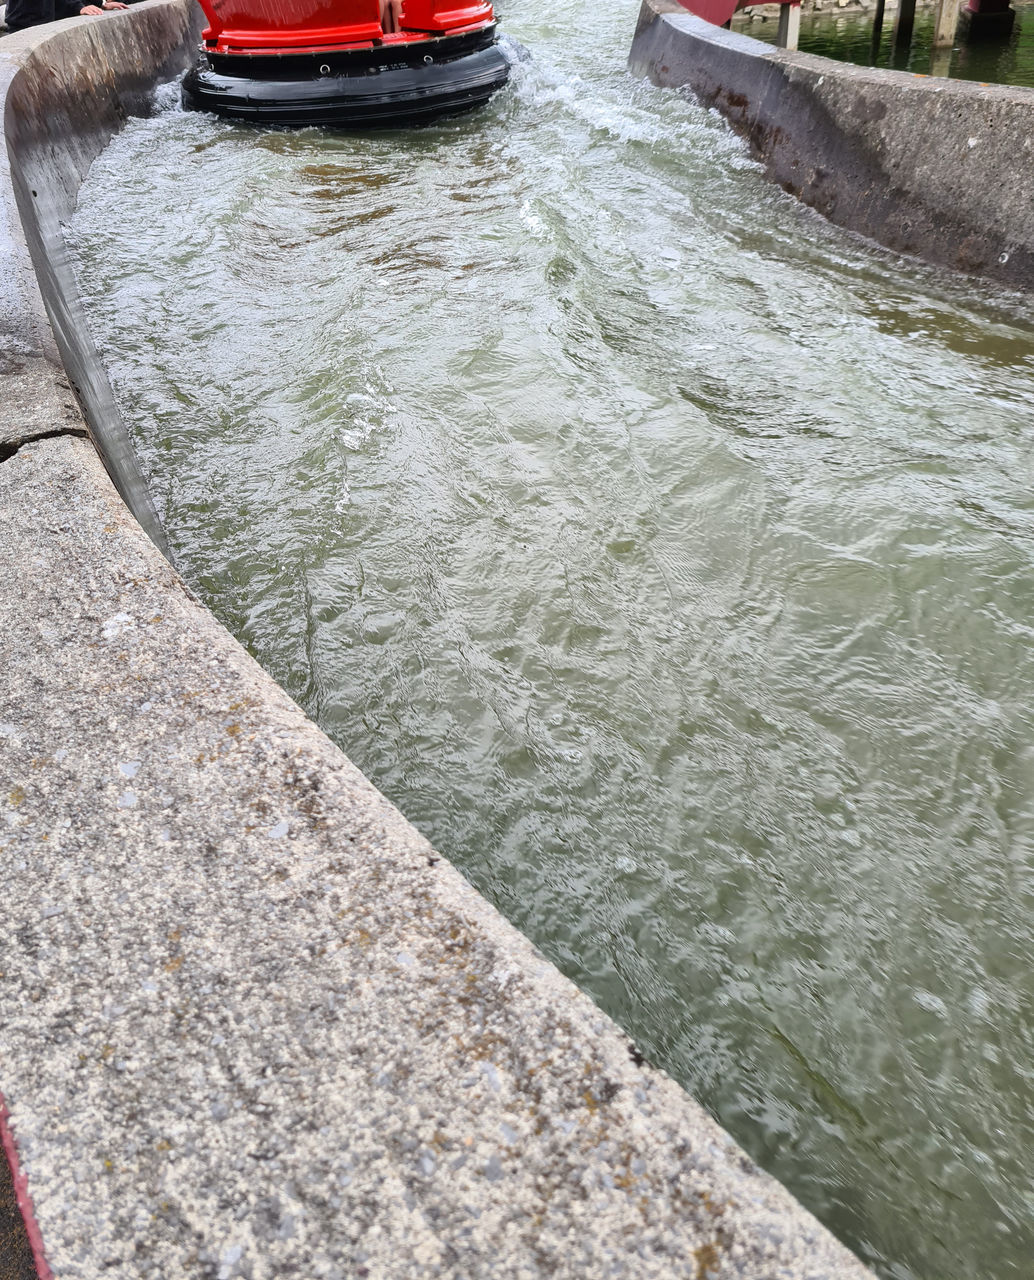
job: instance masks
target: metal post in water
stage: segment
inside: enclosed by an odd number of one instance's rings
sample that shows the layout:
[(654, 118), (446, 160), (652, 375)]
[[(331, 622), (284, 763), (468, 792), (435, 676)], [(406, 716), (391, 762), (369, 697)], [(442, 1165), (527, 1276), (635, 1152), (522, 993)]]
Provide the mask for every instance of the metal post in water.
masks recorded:
[(910, 49), (914, 25), (916, 0), (901, 0), (899, 7), (893, 35), (893, 51), (896, 62), (898, 53), (902, 51), (906, 52)]
[(790, 0), (781, 5), (779, 13), (776, 43), (778, 47), (793, 50), (798, 49), (800, 25), (800, 0)]
[(871, 60), (874, 65), (878, 59), (885, 11), (885, 0), (877, 0), (874, 16), (872, 35)]

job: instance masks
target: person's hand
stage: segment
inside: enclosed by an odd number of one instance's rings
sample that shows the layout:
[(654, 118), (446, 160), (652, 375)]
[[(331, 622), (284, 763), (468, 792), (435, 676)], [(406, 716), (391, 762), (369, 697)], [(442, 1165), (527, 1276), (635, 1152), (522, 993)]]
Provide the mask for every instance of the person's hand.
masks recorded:
[(89, 4), (81, 8), (79, 12), (80, 16), (94, 16), (101, 15), (103, 11), (99, 5)]
[(105, 11), (124, 10), (128, 8), (128, 4), (120, 2), (122, 0), (102, 0), (101, 7)]

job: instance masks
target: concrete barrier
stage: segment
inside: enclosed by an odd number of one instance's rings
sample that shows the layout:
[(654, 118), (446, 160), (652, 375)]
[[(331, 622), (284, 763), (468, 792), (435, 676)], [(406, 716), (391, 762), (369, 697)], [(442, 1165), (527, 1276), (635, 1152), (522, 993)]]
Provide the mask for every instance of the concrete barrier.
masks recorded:
[(628, 60), (631, 70), (663, 86), (688, 86), (702, 102), (717, 107), (748, 140), (771, 178), (835, 223), (878, 240), (891, 249), (1028, 290), (1034, 288), (1034, 90), (943, 79), (862, 67), (773, 47), (694, 18), (674, 0), (644, 0)]
[[(27, 264), (7, 255), (11, 270), (25, 273), (24, 281), (13, 281), (10, 296), (21, 299), (20, 315), (11, 315), (11, 327), (27, 329), (19, 341), (37, 349), (25, 367), (24, 413), (36, 400), (36, 378), (47, 380), (47, 368), (38, 364), (39, 355), (60, 358), (72, 389), (87, 411), (95, 443), (123, 497), (154, 541), (164, 548), (164, 539), (112, 397), (109, 382), (86, 324), (61, 230), (74, 208), (79, 186), (93, 160), (128, 115), (146, 110), (156, 78), (167, 78), (181, 69), (198, 40), (203, 21), (198, 6), (146, 6), (135, 9), (131, 20), (119, 23), (117, 72), (109, 58), (113, 32), (110, 24), (73, 20), (4, 37), (0, 73), (10, 190), (4, 192), (3, 228), (10, 242), (18, 217), (39, 290)], [(38, 313), (41, 292), (49, 322)]]
[(14, 1143), (41, 1274), (65, 1280), (219, 1278), (330, 1280), (358, 1277), (772, 1277), (859, 1280), (868, 1273), (669, 1079), (646, 1066), (627, 1038), (473, 891), (213, 620), (143, 533), (106, 476), (67, 383), (82, 394), (93, 434), (121, 488), (139, 504), (139, 486), (96, 351), (83, 325), (59, 233), (90, 160), (156, 77), (184, 66), (198, 23), (186, 0), (151, 0), (129, 12), (37, 30), (0, 43), (6, 150), (0, 162), (0, 269), (3, 279), (0, 439), (0, 857), (5, 873), (0, 985), (0, 1085), (10, 1113), (0, 1126)]

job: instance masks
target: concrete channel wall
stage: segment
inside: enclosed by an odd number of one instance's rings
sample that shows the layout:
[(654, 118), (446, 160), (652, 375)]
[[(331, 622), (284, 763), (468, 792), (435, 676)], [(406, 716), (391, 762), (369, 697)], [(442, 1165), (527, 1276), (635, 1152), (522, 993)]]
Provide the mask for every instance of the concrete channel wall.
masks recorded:
[[(85, 330), (59, 232), (90, 162), (127, 113), (144, 107), (148, 86), (185, 66), (199, 25), (188, 0), (150, 0), (125, 13), (57, 24), (0, 41), (6, 141), (0, 183), (0, 857), (4, 873), (0, 968), (0, 1079), (23, 1207), (34, 1216), (38, 1273), (64, 1279), (350, 1280), (354, 1277), (734, 1277), (862, 1280), (869, 1273), (664, 1075), (646, 1065), (628, 1039), (466, 884), (201, 606), (132, 516), (98, 459), (97, 440), (122, 492), (150, 519), (94, 344)], [(70, 384), (86, 404), (91, 440)]]
[(694, 18), (674, 0), (644, 0), (629, 57), (630, 70), (663, 86), (688, 87), (700, 100), (719, 109), (748, 140), (772, 179), (837, 224), (872, 237), (894, 250), (1030, 291), (1034, 284), (1034, 90), (961, 81), (862, 67), (774, 47)]

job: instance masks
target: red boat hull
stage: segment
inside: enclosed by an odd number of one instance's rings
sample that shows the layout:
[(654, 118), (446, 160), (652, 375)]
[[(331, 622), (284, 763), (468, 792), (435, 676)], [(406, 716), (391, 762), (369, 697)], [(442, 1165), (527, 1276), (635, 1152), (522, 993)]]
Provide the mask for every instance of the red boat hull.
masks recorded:
[(327, 127), (357, 129), (413, 126), (464, 113), (483, 105), (509, 78), (509, 61), (496, 40), (494, 23), (473, 32), (340, 50), (239, 54), (203, 53), (183, 82), (183, 102), (187, 108), (207, 111), (253, 124)]
[(405, 43), (473, 31), (494, 23), (492, 5), (482, 0), (457, 5), (457, 0), (199, 0), (210, 24), (203, 34), (205, 50), (224, 55), (323, 52)]
[(209, 21), (200, 58), (183, 82), (183, 105), (254, 123), (351, 128), (390, 127), (428, 123), (443, 116), (459, 114), (483, 104), (509, 77), (509, 61), (498, 45), (492, 6), (484, 0), (249, 0), (199, 0)]

